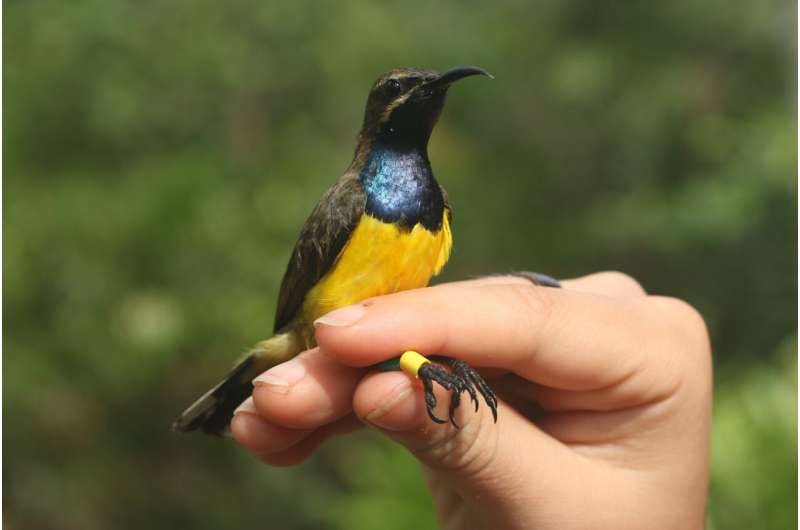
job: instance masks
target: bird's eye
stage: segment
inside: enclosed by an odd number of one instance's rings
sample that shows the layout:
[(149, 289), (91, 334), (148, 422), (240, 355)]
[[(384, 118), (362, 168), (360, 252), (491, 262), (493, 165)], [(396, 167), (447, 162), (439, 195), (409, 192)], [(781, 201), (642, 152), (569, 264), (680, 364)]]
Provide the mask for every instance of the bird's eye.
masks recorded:
[(394, 79), (390, 79), (385, 85), (387, 94), (391, 97), (395, 97), (401, 93), (402, 88), (401, 84), (398, 80)]

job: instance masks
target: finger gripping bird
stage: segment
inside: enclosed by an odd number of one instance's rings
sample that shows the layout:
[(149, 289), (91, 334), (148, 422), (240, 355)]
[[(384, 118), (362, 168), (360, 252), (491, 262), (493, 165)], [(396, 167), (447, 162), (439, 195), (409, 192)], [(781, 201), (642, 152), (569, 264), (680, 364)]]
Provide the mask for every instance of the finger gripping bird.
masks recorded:
[[(476, 75), (492, 76), (478, 67), (458, 67), (442, 73), (411, 68), (395, 69), (381, 76), (371, 88), (353, 161), (336, 183), (325, 193), (305, 223), (290, 258), (279, 292), (273, 337), (259, 342), (225, 379), (192, 404), (174, 423), (174, 430), (222, 434), (227, 430), (234, 411), (252, 392), (252, 380), (262, 372), (316, 345), (313, 322), (326, 313), (373, 297), (426, 286), (448, 261), (452, 245), (451, 223), (452, 215), (445, 191), (434, 178), (427, 151), (428, 140), (444, 106), (447, 91), (457, 80)], [(463, 361), (436, 356), (436, 363), (411, 350), (378, 366), (382, 370), (401, 369), (421, 380), (428, 414), (436, 423), (447, 423), (434, 414), (436, 399), (432, 389), (435, 382), (451, 393), (449, 419), (455, 425), (454, 413), (465, 391), (477, 410), (480, 393), (496, 420), (497, 398), (479, 374)]]

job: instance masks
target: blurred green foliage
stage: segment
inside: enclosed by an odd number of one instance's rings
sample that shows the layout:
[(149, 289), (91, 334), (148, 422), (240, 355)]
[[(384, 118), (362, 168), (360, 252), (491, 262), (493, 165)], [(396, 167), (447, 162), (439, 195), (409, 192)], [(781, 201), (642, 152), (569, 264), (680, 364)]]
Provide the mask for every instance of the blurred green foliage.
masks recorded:
[(4, 393), (4, 520), (17, 530), (136, 528), (404, 528), (434, 525), (432, 507), (409, 455), (367, 434), (334, 441), (298, 469), (268, 469), (221, 440), (173, 435), (167, 429), (176, 413), (224, 372), (243, 348), (269, 334), (280, 277), (300, 225), (318, 198), (348, 164), (368, 87), (379, 73), (399, 65), (443, 69), (466, 62), (490, 69), (497, 81), (464, 83), (454, 90), (431, 144), (431, 160), (455, 207), (455, 253), (444, 279), (524, 268), (565, 276), (618, 268), (637, 276), (650, 291), (684, 297), (701, 310), (711, 326), (716, 354), (717, 384), (711, 514), (712, 529), (787, 528), (796, 524), (796, 129), (793, 122), (795, 5), (787, 1), (584, 2), (575, 0), (497, 3), (408, 1), (394, 7), (364, 1), (314, 2), (39, 0), (6, 4), (4, 20)]
[(797, 441), (797, 343), (796, 337), (780, 345), (774, 364), (745, 372), (734, 381), (718, 382), (715, 398), (715, 415), (712, 442), (713, 447), (712, 482), (710, 506), (713, 517), (709, 530), (719, 530), (731, 528), (747, 528), (788, 529), (797, 527)]

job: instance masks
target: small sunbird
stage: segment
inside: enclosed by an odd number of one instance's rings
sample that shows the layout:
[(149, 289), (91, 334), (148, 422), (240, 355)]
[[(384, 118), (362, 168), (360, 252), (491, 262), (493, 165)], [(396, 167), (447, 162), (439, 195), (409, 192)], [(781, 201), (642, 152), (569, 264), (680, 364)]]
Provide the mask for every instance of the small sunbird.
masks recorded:
[[(493, 77), (480, 67), (462, 66), (443, 72), (402, 67), (382, 75), (371, 87), (353, 161), (335, 184), (325, 193), (304, 224), (281, 283), (272, 337), (258, 343), (224, 379), (182, 413), (172, 426), (176, 430), (221, 434), (227, 431), (234, 411), (252, 392), (252, 380), (261, 373), (316, 345), (313, 321), (335, 309), (355, 304), (368, 298), (426, 286), (448, 261), (452, 246), (452, 212), (447, 195), (434, 176), (427, 152), (428, 140), (444, 106), (447, 93), (454, 82), (474, 75)], [(456, 426), (454, 416), (462, 392), (467, 392), (477, 410), (479, 393), (497, 420), (497, 398), (480, 375), (463, 361), (438, 356), (435, 363), (412, 350), (377, 366), (382, 370), (401, 369), (421, 380), (429, 418), (438, 423), (447, 423), (435, 415), (434, 381), (450, 392), (449, 420)]]

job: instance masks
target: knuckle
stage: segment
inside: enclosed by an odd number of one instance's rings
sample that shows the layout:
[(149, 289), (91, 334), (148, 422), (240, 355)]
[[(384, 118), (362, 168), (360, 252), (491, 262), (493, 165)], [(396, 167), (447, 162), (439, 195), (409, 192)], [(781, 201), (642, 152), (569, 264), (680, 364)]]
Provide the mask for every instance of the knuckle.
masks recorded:
[(631, 296), (638, 296), (646, 294), (646, 292), (642, 285), (633, 277), (621, 271), (611, 270), (597, 273), (597, 277), (615, 288), (619, 293)]
[(701, 362), (705, 365), (710, 363), (711, 351), (708, 327), (704, 319), (698, 310), (686, 301), (674, 297), (652, 296), (648, 298), (648, 302), (654, 309), (654, 317), (663, 324), (669, 327), (670, 336), (680, 345), (678, 349), (689, 353), (690, 357)]
[(649, 298), (656, 306), (661, 314), (675, 324), (679, 325), (682, 328), (692, 332), (697, 335), (708, 335), (706, 323), (699, 311), (693, 306), (687, 302), (679, 298), (659, 296), (653, 296)]

